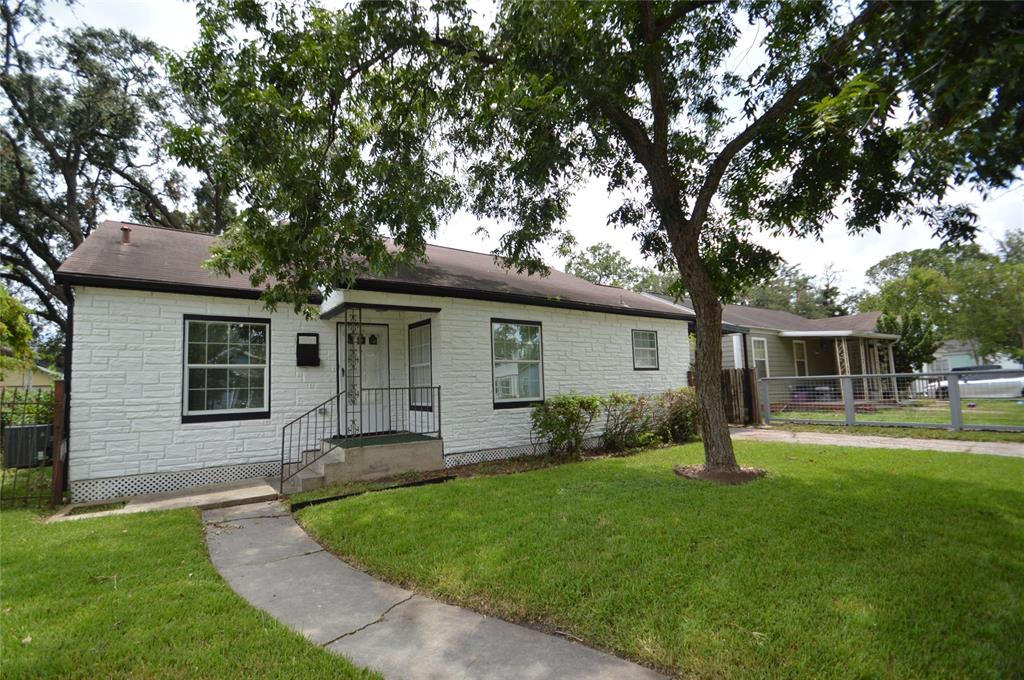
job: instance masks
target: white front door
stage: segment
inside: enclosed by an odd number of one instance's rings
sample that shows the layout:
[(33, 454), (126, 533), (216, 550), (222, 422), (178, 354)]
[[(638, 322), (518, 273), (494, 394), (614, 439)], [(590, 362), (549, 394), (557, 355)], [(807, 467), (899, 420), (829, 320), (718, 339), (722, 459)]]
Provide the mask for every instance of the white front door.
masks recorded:
[[(395, 425), (391, 421), (391, 403), (389, 372), (389, 345), (388, 326), (383, 324), (369, 324), (363, 323), (359, 334), (352, 332), (344, 333), (344, 325), (340, 326), (338, 354), (339, 364), (342, 368), (341, 381), (341, 389), (348, 391), (348, 383), (344, 372), (346, 368), (346, 348), (341, 345), (342, 341), (352, 344), (358, 342), (361, 349), (359, 371), (361, 388), (358, 433), (354, 424), (346, 424), (346, 434), (364, 434), (392, 431)], [(355, 414), (348, 414), (351, 419)]]

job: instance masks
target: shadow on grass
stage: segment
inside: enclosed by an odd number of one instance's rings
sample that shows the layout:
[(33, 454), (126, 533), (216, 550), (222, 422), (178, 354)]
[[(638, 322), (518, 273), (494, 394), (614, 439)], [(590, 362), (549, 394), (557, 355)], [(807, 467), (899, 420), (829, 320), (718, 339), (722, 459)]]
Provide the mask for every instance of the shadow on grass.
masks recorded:
[(1009, 677), (1024, 673), (1019, 641), (1024, 638), (1024, 470), (1021, 462), (942, 455), (782, 446), (749, 447), (742, 462), (770, 469), (770, 478), (731, 488), (684, 480), (672, 474), (672, 463), (693, 461), (699, 446), (566, 466), (506, 477), (457, 480), (445, 486), (384, 493), (305, 510), (300, 516), (310, 530), (341, 554), (383, 576), (507, 618), (571, 630), (589, 642), (678, 673), (702, 675), (877, 676), (933, 675)]

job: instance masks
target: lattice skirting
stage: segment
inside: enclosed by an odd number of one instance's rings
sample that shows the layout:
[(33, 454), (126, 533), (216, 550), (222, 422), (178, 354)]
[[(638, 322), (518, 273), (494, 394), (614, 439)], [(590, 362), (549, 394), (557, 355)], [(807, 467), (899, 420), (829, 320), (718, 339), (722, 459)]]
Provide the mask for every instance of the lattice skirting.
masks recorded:
[(71, 498), (73, 502), (85, 502), (178, 490), (218, 483), (274, 476), (279, 474), (280, 462), (269, 462), (204, 468), (182, 471), (74, 481), (70, 483)]
[[(446, 453), (444, 459), (446, 468), (450, 468), (497, 460), (502, 460), (516, 458), (543, 455), (546, 451), (543, 445), (530, 443), (514, 446), (502, 447), (455, 453)], [(601, 441), (601, 436), (591, 436), (583, 440), (583, 449), (588, 450), (599, 448)]]

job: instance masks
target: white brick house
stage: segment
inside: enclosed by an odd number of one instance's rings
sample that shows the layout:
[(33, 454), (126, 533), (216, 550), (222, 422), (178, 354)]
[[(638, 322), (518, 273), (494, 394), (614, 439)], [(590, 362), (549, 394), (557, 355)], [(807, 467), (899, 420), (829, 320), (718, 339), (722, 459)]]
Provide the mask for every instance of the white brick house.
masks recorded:
[[(357, 279), (355, 287), (319, 300), (319, 314), (310, 319), (286, 309), (268, 312), (244, 277), (218, 277), (202, 268), (213, 237), (153, 227), (104, 222), (60, 268), (57, 280), (74, 288), (70, 382), (69, 479), (74, 500), (98, 499), (279, 474), (282, 457), (282, 427), (327, 401), (316, 413), (316, 436), (349, 436), (402, 431), (425, 432), (440, 439), (450, 465), (462, 453), (524, 446), (530, 443), (529, 407), (549, 396), (564, 393), (656, 392), (685, 385), (688, 357), (687, 324), (693, 318), (672, 304), (616, 288), (593, 285), (557, 271), (544, 278), (516, 274), (495, 266), (490, 255), (428, 246), (427, 261), (388, 277)], [(310, 362), (308, 353), (316, 354), (320, 365), (297, 365)]]

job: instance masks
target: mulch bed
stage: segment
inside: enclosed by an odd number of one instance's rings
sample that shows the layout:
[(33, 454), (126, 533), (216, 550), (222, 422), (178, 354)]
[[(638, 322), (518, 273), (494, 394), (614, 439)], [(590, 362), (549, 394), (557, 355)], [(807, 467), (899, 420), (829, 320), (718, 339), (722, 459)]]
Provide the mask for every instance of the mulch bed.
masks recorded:
[(767, 472), (763, 469), (743, 467), (734, 470), (724, 469), (707, 470), (704, 465), (691, 465), (687, 466), (677, 465), (674, 469), (676, 474), (687, 479), (706, 481), (722, 484), (731, 485), (744, 484), (765, 476)]

